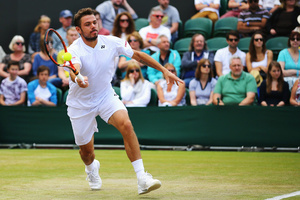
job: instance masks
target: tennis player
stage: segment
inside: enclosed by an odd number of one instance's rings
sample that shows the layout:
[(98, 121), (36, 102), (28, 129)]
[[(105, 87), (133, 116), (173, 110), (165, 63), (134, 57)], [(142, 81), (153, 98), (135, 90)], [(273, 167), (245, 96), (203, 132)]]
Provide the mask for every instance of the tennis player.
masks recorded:
[(152, 178), (151, 174), (145, 172), (143, 162), (141, 156), (139, 144), (126, 108), (115, 93), (111, 85), (112, 78), (116, 70), (114, 60), (121, 55), (125, 55), (156, 69), (162, 71), (167, 82), (183, 83), (183, 81), (167, 70), (145, 53), (132, 50), (130, 46), (126, 41), (116, 37), (98, 35), (98, 27), (94, 12), (91, 8), (83, 8), (78, 11), (74, 17), (74, 22), (77, 31), (81, 36), (67, 49), (72, 55), (72, 61), (77, 70), (84, 76), (85, 84), (71, 72), (71, 77), (69, 93), (67, 99), (68, 111), (74, 134), (76, 143), (80, 148), (79, 153), (85, 165), (85, 170), (87, 174), (87, 179), (92, 190), (97, 190), (101, 188), (102, 181), (99, 175), (100, 163), (95, 159), (94, 148), (94, 132), (98, 132), (96, 118), (98, 115), (107, 123), (112, 125), (118, 129), (123, 137), (125, 149), (128, 157), (132, 164), (137, 176), (138, 190), (138, 194), (144, 194), (161, 187), (161, 181)]

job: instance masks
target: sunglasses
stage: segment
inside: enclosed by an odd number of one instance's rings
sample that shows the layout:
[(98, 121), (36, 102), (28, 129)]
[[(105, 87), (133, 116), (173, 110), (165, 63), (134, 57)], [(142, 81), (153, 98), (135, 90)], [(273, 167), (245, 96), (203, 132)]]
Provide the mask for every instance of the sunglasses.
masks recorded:
[(164, 16), (165, 15), (152, 15), (159, 19), (160, 17), (162, 19)]
[(231, 42), (235, 41), (236, 42), (240, 40), (236, 38), (237, 39), (227, 39)]
[(132, 41), (131, 39), (127, 41), (129, 42), (129, 43), (133, 41), (133, 42), (137, 42), (138, 40), (133, 39)]
[(129, 22), (129, 20), (127, 19), (120, 19), (120, 22), (124, 23), (125, 22)]
[(23, 47), (24, 43), (22, 42), (16, 42), (17, 45), (22, 45)]
[(263, 38), (257, 38), (253, 40), (257, 42), (259, 41), (263, 41)]
[(202, 65), (201, 67), (206, 68), (209, 67), (207, 68), (211, 68), (211, 65)]
[(175, 69), (169, 69), (167, 70), (173, 73), (177, 72), (176, 71)]
[(291, 41), (300, 41), (300, 38), (290, 38)]
[(128, 71), (130, 72), (128, 73), (140, 72), (140, 70), (138, 69), (133, 69)]

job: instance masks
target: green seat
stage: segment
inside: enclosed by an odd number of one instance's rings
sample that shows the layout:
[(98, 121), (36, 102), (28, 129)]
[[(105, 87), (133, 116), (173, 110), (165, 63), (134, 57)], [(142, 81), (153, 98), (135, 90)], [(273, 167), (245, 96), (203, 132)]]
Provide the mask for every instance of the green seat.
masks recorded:
[(66, 102), (69, 90), (66, 90), (63, 95), (63, 97), (62, 104), (65, 105), (66, 105)]
[(208, 50), (215, 52), (220, 49), (225, 47), (228, 46), (227, 41), (226, 43), (226, 38), (222, 37), (216, 37), (214, 38), (209, 39), (205, 42), (207, 43)]
[(135, 20), (135, 27), (136, 31), (139, 31), (140, 29), (149, 25), (149, 23), (148, 19), (144, 18), (139, 18)]
[(122, 100), (120, 92), (120, 87), (114, 86), (113, 87), (113, 88), (115, 92), (119, 97), (120, 100)]
[(158, 98), (157, 93), (155, 89), (151, 88), (151, 96), (149, 104), (146, 106), (158, 106)]
[(57, 106), (60, 106), (62, 102), (62, 90), (60, 88), (56, 88), (57, 94)]
[(288, 37), (287, 37), (279, 36), (281, 37), (276, 37), (269, 39), (266, 43), (266, 48), (273, 51), (273, 60), (277, 60), (278, 55), (280, 51), (286, 48), (288, 48)]
[(190, 42), (191, 42), (191, 38), (184, 38), (177, 40), (174, 45), (173, 49), (178, 51), (182, 58), (183, 53), (189, 50)]
[(237, 30), (237, 26), (238, 18), (234, 17), (228, 17), (226, 18), (220, 19), (215, 22), (214, 28), (213, 37), (226, 37), (226, 35), (229, 31), (233, 30)]
[(209, 39), (211, 37), (212, 29), (213, 24), (211, 20), (207, 18), (197, 18), (195, 19), (190, 19), (185, 22), (184, 29), (184, 37), (191, 37), (195, 34), (198, 33), (202, 34), (205, 38), (205, 39)]
[(185, 97), (186, 101), (186, 105), (191, 105), (190, 99), (189, 90), (190, 89), (186, 88), (186, 96)]
[(227, 12), (228, 6), (228, 0), (220, 0), (220, 4), (219, 15), (221, 16)]
[(183, 37), (183, 33), (184, 35), (183, 30), (183, 25), (182, 21), (179, 22), (178, 31), (178, 39), (184, 38)]
[(246, 38), (241, 38), (238, 44), (238, 48), (242, 51), (246, 53), (249, 51), (249, 46), (251, 38), (252, 37), (244, 37)]

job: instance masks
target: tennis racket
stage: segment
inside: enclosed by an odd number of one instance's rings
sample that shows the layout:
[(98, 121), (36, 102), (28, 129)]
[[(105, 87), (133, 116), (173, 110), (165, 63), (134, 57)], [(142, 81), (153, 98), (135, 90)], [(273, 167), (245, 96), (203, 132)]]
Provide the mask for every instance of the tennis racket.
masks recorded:
[(59, 34), (58, 32), (51, 28), (50, 28), (46, 31), (45, 35), (44, 40), (45, 49), (49, 57), (53, 63), (59, 67), (65, 67), (71, 70), (75, 74), (78, 79), (82, 80), (83, 84), (85, 84), (83, 76), (81, 75), (77, 69), (76, 69), (71, 61), (64, 61), (64, 63), (62, 64), (57, 63), (57, 62), (52, 56), (50, 52), (54, 49), (53, 46), (53, 41), (51, 37), (51, 36), (56, 35), (59, 39), (66, 53), (68, 52), (65, 43), (62, 38)]

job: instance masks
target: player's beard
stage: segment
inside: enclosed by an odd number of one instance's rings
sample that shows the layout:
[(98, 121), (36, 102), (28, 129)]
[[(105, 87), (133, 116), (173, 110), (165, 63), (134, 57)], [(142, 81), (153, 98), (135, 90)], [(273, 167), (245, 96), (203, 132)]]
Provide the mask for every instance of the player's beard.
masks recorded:
[(98, 37), (98, 35), (94, 36), (95, 37), (90, 37), (86, 36), (82, 31), (82, 35), (80, 35), (86, 39), (86, 40), (92, 42), (90, 41), (95, 41)]

